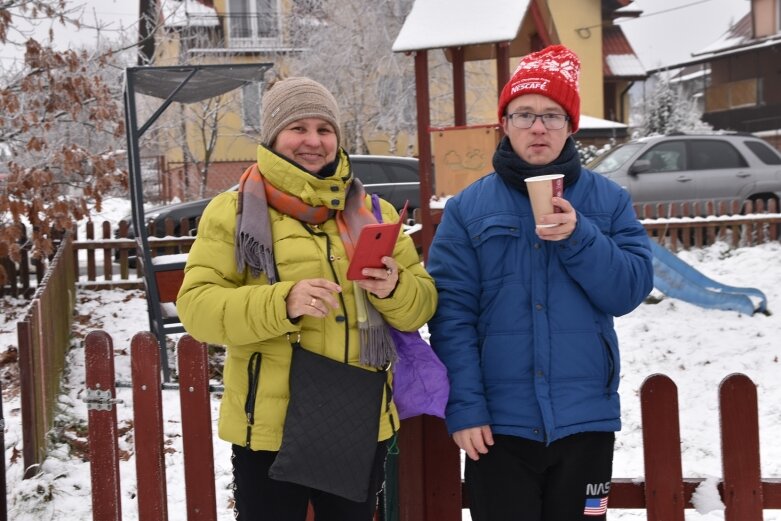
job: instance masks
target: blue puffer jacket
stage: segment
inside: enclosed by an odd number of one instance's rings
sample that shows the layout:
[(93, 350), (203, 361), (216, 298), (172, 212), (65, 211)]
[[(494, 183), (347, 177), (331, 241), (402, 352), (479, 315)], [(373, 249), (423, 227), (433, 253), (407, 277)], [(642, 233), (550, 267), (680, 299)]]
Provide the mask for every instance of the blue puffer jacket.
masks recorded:
[(449, 432), (489, 424), (494, 433), (513, 435), (548, 443), (574, 433), (590, 431), (616, 431), (620, 429), (619, 378), (619, 350), (612, 317), (628, 313), (641, 303), (653, 286), (652, 254), (647, 234), (636, 218), (629, 195), (614, 182), (583, 168), (577, 182), (565, 190), (564, 196), (577, 211), (577, 226), (567, 241), (541, 241), (536, 235), (528, 196), (508, 187), (496, 173), (487, 175), (448, 201), (429, 253), (427, 269), (434, 278), (439, 294), (439, 306), (429, 325), (432, 346), (448, 368), (451, 387), (446, 419)]

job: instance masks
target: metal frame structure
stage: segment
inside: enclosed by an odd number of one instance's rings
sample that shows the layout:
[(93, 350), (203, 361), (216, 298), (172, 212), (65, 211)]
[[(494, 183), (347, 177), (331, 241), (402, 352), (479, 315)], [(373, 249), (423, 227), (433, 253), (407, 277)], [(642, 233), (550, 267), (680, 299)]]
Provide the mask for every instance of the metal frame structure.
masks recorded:
[[(184, 329), (175, 313), (165, 312), (162, 306), (158, 278), (164, 272), (181, 272), (184, 267), (184, 260), (162, 263), (153, 261), (145, 216), (139, 141), (173, 102), (189, 104), (227, 93), (250, 83), (262, 81), (266, 71), (272, 67), (273, 63), (251, 63), (247, 64), (222, 64), (149, 67), (130, 67), (125, 70), (124, 101), (133, 225), (138, 247), (138, 260), (142, 262), (150, 329), (160, 344), (163, 377), (166, 382), (170, 381), (170, 369), (166, 346), (166, 337), (171, 334), (183, 333)], [(158, 106), (147, 120), (140, 124), (136, 101), (137, 93), (161, 99), (162, 103)]]

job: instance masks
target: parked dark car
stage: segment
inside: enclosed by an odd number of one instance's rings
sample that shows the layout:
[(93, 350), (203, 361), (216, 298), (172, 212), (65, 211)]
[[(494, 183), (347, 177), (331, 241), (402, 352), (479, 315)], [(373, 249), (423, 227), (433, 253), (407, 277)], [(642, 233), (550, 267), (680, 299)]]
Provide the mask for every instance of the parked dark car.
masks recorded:
[(615, 147), (591, 161), (587, 167), (608, 177), (627, 189), (636, 203), (661, 203), (699, 201), (768, 200), (781, 198), (781, 154), (764, 140), (749, 134), (728, 133), (695, 134), (680, 133), (637, 139)]
[[(408, 199), (408, 216), (412, 216), (414, 210), (420, 206), (418, 159), (409, 157), (384, 156), (374, 155), (351, 155), (350, 159), (356, 175), (363, 183), (367, 193), (375, 193), (393, 204), (399, 212)], [(164, 236), (163, 230), (167, 219), (171, 219), (174, 224), (174, 235), (194, 234), (197, 221), (212, 198), (205, 198), (198, 200), (160, 206), (147, 210), (145, 216), (147, 222), (154, 221), (157, 236)], [(189, 228), (185, 233), (180, 233), (179, 225), (183, 218), (188, 218)], [(132, 216), (122, 218), (128, 222), (132, 222)], [(128, 234), (132, 239), (134, 235), (132, 228)], [(237, 184), (228, 190), (238, 190)], [(135, 255), (131, 250), (130, 255)]]

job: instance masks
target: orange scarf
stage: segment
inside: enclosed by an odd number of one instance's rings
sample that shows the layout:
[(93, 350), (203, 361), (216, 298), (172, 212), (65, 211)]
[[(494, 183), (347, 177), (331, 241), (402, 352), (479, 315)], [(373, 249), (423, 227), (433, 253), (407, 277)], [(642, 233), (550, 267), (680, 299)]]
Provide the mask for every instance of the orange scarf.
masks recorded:
[[(273, 243), (268, 211), (268, 206), (308, 224), (321, 224), (335, 215), (340, 235), (348, 257), (352, 257), (359, 232), (364, 225), (377, 222), (372, 212), (365, 207), (365, 191), (360, 181), (355, 177), (348, 190), (344, 210), (336, 211), (324, 206), (314, 207), (266, 182), (257, 165), (253, 163), (240, 178), (235, 249), (236, 265), (241, 272), (248, 267), (252, 275), (257, 278), (263, 271), (272, 285), (279, 280), (273, 253)], [(361, 364), (377, 367), (384, 367), (396, 360), (395, 346), (382, 317), (367, 299), (363, 289), (354, 284), (359, 329), (361, 336)]]

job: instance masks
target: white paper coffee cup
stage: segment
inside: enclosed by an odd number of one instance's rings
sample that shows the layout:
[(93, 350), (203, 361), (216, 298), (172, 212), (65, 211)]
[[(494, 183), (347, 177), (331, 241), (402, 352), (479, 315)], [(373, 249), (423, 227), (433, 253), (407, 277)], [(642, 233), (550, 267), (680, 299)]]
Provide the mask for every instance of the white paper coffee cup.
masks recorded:
[(563, 174), (551, 174), (547, 175), (535, 176), (524, 179), (525, 180), (530, 199), (535, 222), (537, 227), (554, 227), (558, 224), (538, 224), (542, 216), (554, 213), (561, 213), (560, 208), (554, 206), (552, 202), (552, 197), (562, 197), (563, 193)]

